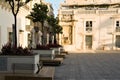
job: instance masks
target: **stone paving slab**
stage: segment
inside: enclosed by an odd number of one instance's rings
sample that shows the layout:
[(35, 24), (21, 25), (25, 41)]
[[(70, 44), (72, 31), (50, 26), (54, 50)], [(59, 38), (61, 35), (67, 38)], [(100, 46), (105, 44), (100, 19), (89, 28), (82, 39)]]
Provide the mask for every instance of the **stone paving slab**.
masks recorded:
[(75, 53), (71, 53), (71, 54), (67, 56), (67, 57), (64, 61), (63, 65), (56, 67), (55, 72), (55, 79), (53, 80), (120, 80), (120, 54), (118, 53), (108, 53), (110, 54), (103, 53), (105, 54), (97, 53), (98, 54), (84, 53), (77, 54)]

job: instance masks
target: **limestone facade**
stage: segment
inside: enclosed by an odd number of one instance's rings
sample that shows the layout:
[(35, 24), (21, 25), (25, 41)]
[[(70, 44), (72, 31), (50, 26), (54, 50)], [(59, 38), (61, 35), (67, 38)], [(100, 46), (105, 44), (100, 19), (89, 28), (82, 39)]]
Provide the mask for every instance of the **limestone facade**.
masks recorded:
[[(18, 45), (20, 45), (24, 47), (27, 47), (31, 42), (31, 31), (34, 26), (34, 25), (30, 20), (25, 17), (29, 14), (30, 14), (30, 12), (33, 7), (34, 3), (40, 3), (40, 1), (38, 0), (33, 0), (30, 2), (25, 6), (21, 8), (17, 16), (17, 35)], [(6, 44), (8, 41), (12, 41), (13, 37), (12, 39), (13, 36), (12, 35), (12, 24), (14, 24), (14, 20), (13, 15), (9, 6), (7, 6), (9, 5), (5, 3), (4, 0), (0, 0), (0, 51), (2, 46), (2, 45)], [(53, 10), (50, 3), (46, 3), (49, 7), (49, 15), (53, 15)], [(45, 25), (47, 27), (49, 27), (49, 24), (48, 26), (46, 22)], [(45, 0), (41, 0), (43, 1)]]
[(120, 9), (119, 5), (120, 5), (118, 2), (120, 2), (120, 1), (116, 0), (104, 0), (106, 1), (100, 0), (97, 3), (97, 0), (65, 0), (64, 3), (62, 3), (59, 9), (59, 13), (58, 15), (60, 22), (59, 24), (63, 27), (63, 33), (60, 37), (60, 43), (68, 50), (72, 50), (76, 49), (83, 50), (90, 49), (95, 50), (99, 49), (106, 50), (110, 50), (114, 49), (115, 50), (120, 48)]

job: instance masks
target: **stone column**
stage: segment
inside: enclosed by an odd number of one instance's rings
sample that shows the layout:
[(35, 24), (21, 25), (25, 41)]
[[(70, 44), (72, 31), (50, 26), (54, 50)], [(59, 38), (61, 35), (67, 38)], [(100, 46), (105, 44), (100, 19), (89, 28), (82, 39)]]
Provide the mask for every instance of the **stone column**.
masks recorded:
[(41, 45), (42, 43), (41, 36), (42, 38), (42, 32), (40, 30), (38, 33), (39, 40), (38, 43), (39, 44)]
[(49, 34), (47, 34), (47, 44), (49, 44)]
[(52, 36), (52, 44), (54, 44), (54, 36)]
[(32, 48), (35, 48), (36, 47), (35, 38), (35, 32), (34, 27), (31, 31), (32, 39)]

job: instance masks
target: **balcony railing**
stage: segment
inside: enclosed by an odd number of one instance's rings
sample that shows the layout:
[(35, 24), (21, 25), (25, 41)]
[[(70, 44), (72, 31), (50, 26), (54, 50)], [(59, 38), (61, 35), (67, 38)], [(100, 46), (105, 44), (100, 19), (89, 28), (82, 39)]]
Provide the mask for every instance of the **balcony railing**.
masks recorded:
[(81, 14), (96, 14), (96, 10), (81, 10), (80, 12), (80, 10), (76, 13)]
[(62, 18), (61, 21), (68, 22), (72, 21), (72, 18)]
[(86, 32), (90, 33), (91, 31), (92, 33), (92, 27), (86, 27)]
[(99, 11), (99, 14), (117, 14), (119, 12), (116, 10), (103, 10)]
[(71, 15), (66, 15), (68, 16), (63, 16), (61, 19), (61, 21), (69, 22), (73, 20), (73, 16)]
[(70, 15), (74, 14), (73, 13), (73, 11), (61, 11), (61, 14)]
[(115, 31), (118, 32), (120, 32), (120, 27), (116, 27)]

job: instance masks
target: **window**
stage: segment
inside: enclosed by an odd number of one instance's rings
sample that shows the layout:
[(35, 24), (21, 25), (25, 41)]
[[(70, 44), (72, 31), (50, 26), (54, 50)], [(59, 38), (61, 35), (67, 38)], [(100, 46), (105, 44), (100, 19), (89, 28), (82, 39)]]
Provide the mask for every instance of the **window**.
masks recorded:
[(116, 47), (120, 48), (120, 35), (116, 35), (116, 39), (115, 43)]
[(86, 35), (85, 39), (86, 43), (86, 47), (87, 49), (91, 49), (92, 47), (92, 35)]
[(93, 22), (91, 21), (86, 21), (86, 30), (87, 32), (91, 32), (92, 30)]
[(120, 32), (120, 21), (116, 21), (116, 30), (114, 31), (119, 32)]
[(32, 40), (31, 35), (29, 32), (28, 37), (28, 47), (31, 48), (32, 46), (32, 41), (31, 38)]
[(118, 21), (116, 21), (116, 27), (119, 27), (120, 22)]
[(9, 42), (11, 42), (12, 44), (13, 40), (13, 32), (9, 32)]

